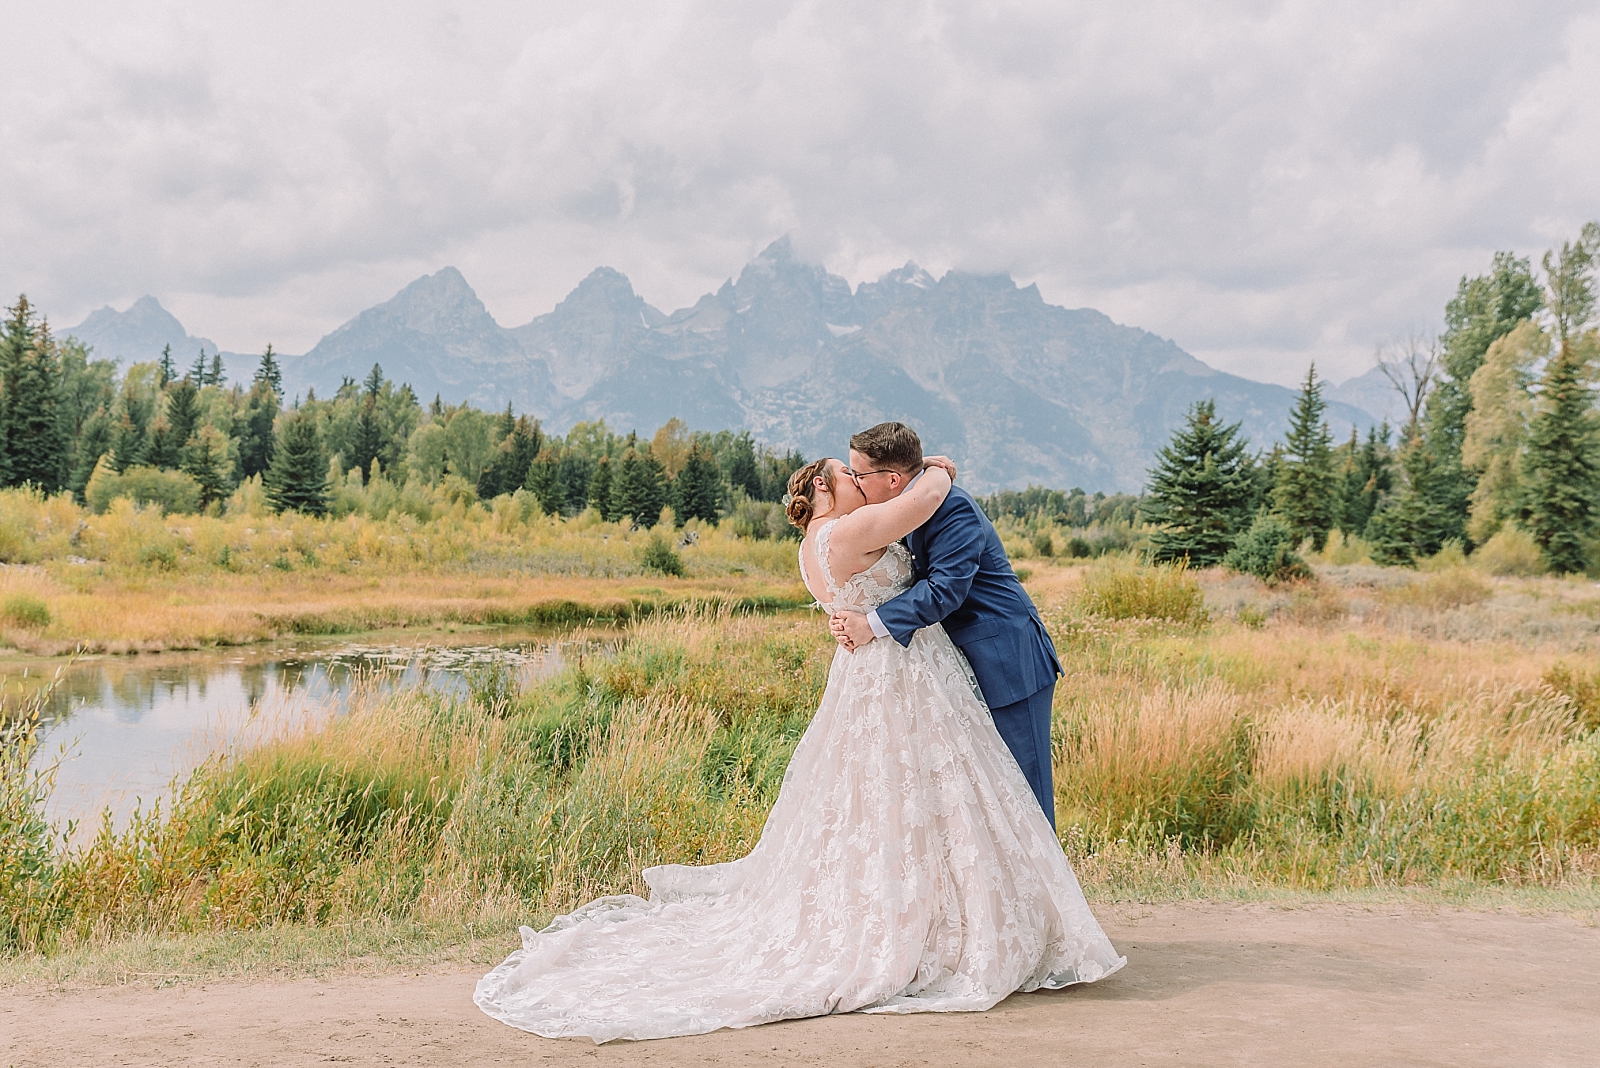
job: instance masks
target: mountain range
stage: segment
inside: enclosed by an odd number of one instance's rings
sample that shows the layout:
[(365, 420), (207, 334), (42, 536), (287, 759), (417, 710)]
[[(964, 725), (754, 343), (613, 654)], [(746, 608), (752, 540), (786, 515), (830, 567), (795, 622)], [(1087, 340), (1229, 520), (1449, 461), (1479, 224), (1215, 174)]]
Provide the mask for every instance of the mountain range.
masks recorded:
[[(448, 267), (423, 277), (329, 333), (305, 355), (282, 358), (287, 390), (330, 393), (347, 377), (360, 381), (377, 362), (392, 380), (409, 382), (425, 402), (433, 397), (534, 414), (557, 433), (582, 420), (604, 419), (615, 428), (647, 433), (676, 415), (694, 429), (747, 429), (771, 446), (815, 455), (842, 454), (850, 432), (887, 418), (917, 427), (929, 449), (959, 458), (965, 484), (978, 491), (1037, 484), (1131, 491), (1140, 488), (1154, 455), (1196, 400), (1214, 397), (1220, 416), (1240, 422), (1257, 447), (1282, 439), (1295, 391), (1214, 370), (1164, 338), (1115, 322), (1098, 311), (1049, 305), (1034, 286), (1020, 287), (1008, 276), (950, 271), (938, 280), (912, 263), (858, 287), (796, 256), (788, 240), (780, 238), (716, 291), (669, 315), (644, 302), (624, 275), (605, 266), (594, 271), (549, 313), (509, 329), (498, 324), (458, 270)], [(189, 350), (202, 345), (148, 296), (122, 314), (104, 308), (67, 333), (126, 360), (153, 358), (176, 329)], [(1337, 437), (1387, 416), (1369, 409), (1384, 397), (1367, 374), (1330, 392), (1329, 421)], [(231, 375), (249, 375), (257, 357), (223, 354)]]

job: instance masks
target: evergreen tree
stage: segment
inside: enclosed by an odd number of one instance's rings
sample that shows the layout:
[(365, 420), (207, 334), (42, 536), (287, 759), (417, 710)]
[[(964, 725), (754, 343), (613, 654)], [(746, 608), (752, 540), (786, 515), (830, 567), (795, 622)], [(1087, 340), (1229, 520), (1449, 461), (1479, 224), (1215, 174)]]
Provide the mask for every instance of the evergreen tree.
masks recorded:
[(1543, 550), (1551, 569), (1564, 574), (1586, 570), (1586, 541), (1595, 531), (1600, 513), (1600, 433), (1590, 381), (1595, 334), (1579, 339), (1568, 339), (1546, 366), (1529, 431), (1525, 479), (1524, 526)]
[(743, 432), (734, 439), (727, 453), (724, 472), (730, 486), (735, 491), (741, 490), (753, 499), (762, 499), (763, 485), (754, 445), (749, 432)]
[(1249, 524), (1256, 500), (1256, 488), (1247, 443), (1240, 435), (1240, 424), (1225, 425), (1217, 421), (1213, 399), (1195, 403), (1169, 445), (1159, 451), (1155, 468), (1151, 470), (1148, 496), (1143, 508), (1147, 520), (1158, 527), (1152, 538), (1154, 558), (1164, 561), (1186, 559), (1195, 566), (1210, 566), (1221, 562), (1239, 533)]
[(364, 481), (371, 468), (372, 462), (380, 456), (383, 450), (384, 440), (377, 407), (377, 399), (374, 394), (368, 393), (361, 398), (349, 442), (351, 466), (361, 472)]
[(177, 467), (181, 462), (181, 454), (199, 425), (200, 413), (198, 390), (187, 377), (170, 386), (166, 396), (166, 419), (172, 443), (172, 461), (161, 466)]
[(718, 519), (718, 503), (721, 491), (721, 476), (714, 457), (702, 443), (694, 442), (690, 446), (682, 468), (674, 482), (675, 512), (682, 522), (693, 517), (712, 524)]
[(559, 476), (560, 458), (555, 449), (547, 446), (529, 466), (526, 478), (525, 487), (536, 499), (546, 514), (560, 515), (565, 512), (568, 504), (565, 493), (565, 488)]
[(21, 295), (0, 332), (0, 389), (3, 393), (4, 462), (3, 468), (6, 485), (31, 484), (48, 493), (60, 489), (68, 472), (64, 469), (68, 443), (64, 438), (59, 411), (61, 374), (55, 345), (45, 322), (34, 323), (32, 306)]
[(159, 364), (159, 374), (158, 385), (164, 389), (176, 376), (175, 365), (171, 355), (171, 347), (168, 343), (163, 349)]
[(1382, 428), (1370, 427), (1365, 441), (1359, 441), (1355, 427), (1348, 443), (1342, 447), (1337, 461), (1339, 526), (1347, 535), (1362, 536), (1380, 501), (1393, 491), (1395, 478), (1389, 428), (1385, 423)]
[(1275, 508), (1297, 539), (1310, 538), (1315, 548), (1320, 550), (1335, 519), (1335, 476), (1332, 460), (1331, 435), (1322, 417), (1327, 406), (1313, 365), (1310, 369), (1291, 415), (1280, 466), (1276, 474), (1273, 496)]
[(266, 346), (252, 384), (265, 384), (280, 402), (284, 395), (282, 375), (271, 343)]
[(210, 368), (206, 385), (219, 387), (224, 384), (226, 378), (222, 359), (219, 353), (213, 353)]
[(509, 493), (527, 485), (531, 467), (545, 443), (538, 421), (525, 416), (513, 421), (510, 429), (501, 441), (492, 460), (485, 466), (478, 480), (477, 491), (480, 499), (488, 500), (503, 493)]
[(111, 428), (109, 452), (111, 456), (111, 466), (119, 474), (125, 472), (128, 467), (145, 464), (148, 441), (146, 430), (137, 422), (134, 411), (124, 409)]
[(223, 468), (226, 463), (226, 446), (219, 432), (211, 427), (202, 427), (194, 436), (185, 449), (181, 469), (195, 479), (200, 489), (199, 506), (203, 511), (212, 503), (226, 497), (229, 490), (227, 475)]
[(617, 517), (612, 508), (612, 476), (613, 472), (611, 459), (607, 456), (601, 456), (598, 460), (588, 488), (588, 503), (607, 521), (614, 521)]
[(181, 459), (181, 445), (176, 441), (164, 414), (155, 420), (150, 429), (144, 463), (160, 469), (170, 469), (176, 467)]
[(781, 456), (768, 453), (762, 457), (762, 491), (759, 499), (775, 502), (780, 501), (787, 490), (787, 483), (792, 473), (805, 465), (806, 461), (802, 453), (795, 449)]
[(1374, 560), (1383, 564), (1409, 565), (1419, 558), (1436, 554), (1453, 535), (1454, 522), (1445, 505), (1446, 495), (1440, 488), (1450, 475), (1441, 467), (1422, 434), (1416, 433), (1400, 449), (1398, 463), (1401, 479), (1396, 493), (1378, 500), (1365, 532)]
[(314, 416), (308, 412), (297, 412), (286, 417), (275, 448), (271, 465), (264, 477), (266, 496), (269, 504), (278, 511), (292, 510), (319, 517), (327, 512), (329, 460)]
[(188, 377), (200, 386), (205, 385), (207, 378), (207, 356), (202, 347), (199, 352), (194, 363), (188, 373)]
[(275, 446), (274, 425), (279, 413), (279, 399), (266, 380), (258, 380), (252, 387), (246, 398), (242, 415), (238, 445), (240, 474), (244, 478), (265, 474), (271, 467)]
[(625, 452), (612, 477), (611, 494), (612, 510), (618, 519), (626, 520), (645, 528), (653, 527), (658, 521), (662, 508), (667, 504), (667, 490), (661, 464), (649, 456), (630, 446)]
[(74, 462), (67, 487), (81, 503), (84, 489), (99, 459), (112, 449), (112, 423), (108, 412), (103, 407), (98, 409), (84, 421), (77, 437)]
[(1600, 510), (1600, 415), (1594, 411), (1593, 373), (1595, 360), (1600, 354), (1600, 337), (1588, 328), (1595, 315), (1597, 296), (1592, 274), (1600, 244), (1600, 223), (1586, 224), (1577, 243), (1564, 242), (1559, 252), (1547, 252), (1543, 260), (1548, 286), (1546, 303), (1554, 323), (1558, 350), (1545, 366), (1529, 427), (1524, 480), (1523, 524), (1539, 545), (1553, 571), (1567, 573), (1585, 570), (1586, 540), (1595, 531)]

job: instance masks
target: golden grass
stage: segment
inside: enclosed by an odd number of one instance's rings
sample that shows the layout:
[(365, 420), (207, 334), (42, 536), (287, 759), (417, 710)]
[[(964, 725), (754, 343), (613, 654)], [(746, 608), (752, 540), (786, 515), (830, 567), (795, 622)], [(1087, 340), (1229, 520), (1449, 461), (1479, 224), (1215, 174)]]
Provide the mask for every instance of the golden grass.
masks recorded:
[[(1140, 576), (1131, 561), (1077, 565), (1038, 560), (1027, 579), (1068, 671), (1056, 689), (1055, 771), (1061, 839), (1092, 896), (1102, 900), (1202, 896), (1299, 900), (1313, 891), (1383, 900), (1527, 901), (1564, 909), (1595, 901), (1600, 867), (1600, 754), (1591, 587), (1565, 580), (1463, 577), (1452, 567), (1424, 574), (1328, 565), (1321, 581), (1286, 590), (1210, 571), (1176, 578), (1203, 595), (1210, 623), (1166, 619), (1172, 573)], [(336, 722), (291, 733), (202, 771), (166, 815), (58, 855), (44, 880), (11, 901), (10, 944), (91, 970), (102, 946), (112, 961), (184, 956), (217, 945), (224, 967), (318, 968), (468, 941), (479, 931), (539, 920), (597, 894), (640, 890), (639, 869), (655, 862), (720, 862), (743, 854), (757, 838), (794, 743), (810, 719), (834, 650), (819, 616), (694, 607), (634, 617), (611, 656), (592, 658), (502, 700), (372, 696)], [(405, 602), (498, 604), (538, 583), (616, 583), (619, 596), (718, 588), (719, 577), (578, 579), (441, 571), (379, 582), (340, 572), (247, 576), (257, 601), (328, 612), (344, 597), (368, 597), (361, 614)], [(1085, 594), (1110, 567), (1136, 572), (1119, 604), (1146, 607), (1113, 619)], [(300, 963), (278, 961), (245, 932), (285, 930)], [(319, 941), (303, 932), (331, 926), (360, 935)], [(53, 576), (12, 568), (5, 580), (36, 584)], [(15, 974), (44, 974), (54, 965), (18, 965)]]
[(501, 499), (488, 506), (457, 501), (426, 523), (398, 511), (379, 521), (360, 515), (323, 519), (294, 515), (163, 516), (120, 499), (102, 516), (87, 512), (66, 498), (0, 490), (0, 560), (0, 607), (0, 640), (12, 648), (48, 657), (74, 651), (131, 652), (251, 643), (290, 634), (325, 634), (446, 624), (570, 624), (592, 619), (624, 620), (678, 604), (720, 602), (772, 607), (804, 604), (810, 599), (795, 576), (793, 543), (740, 538), (727, 529), (693, 523), (673, 536), (686, 575), (671, 577), (649, 570), (645, 551), (661, 533), (631, 530), (588, 513), (575, 518), (527, 517)]

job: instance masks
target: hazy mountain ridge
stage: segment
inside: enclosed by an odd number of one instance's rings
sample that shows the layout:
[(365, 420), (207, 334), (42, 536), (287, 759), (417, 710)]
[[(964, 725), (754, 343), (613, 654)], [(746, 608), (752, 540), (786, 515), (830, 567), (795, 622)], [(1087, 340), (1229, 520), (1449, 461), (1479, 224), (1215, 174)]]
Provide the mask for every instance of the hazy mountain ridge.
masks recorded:
[(209, 358), (219, 351), (212, 340), (190, 336), (179, 320), (163, 307), (155, 297), (146, 294), (121, 313), (107, 305), (89, 314), (81, 324), (62, 332), (92, 347), (98, 357), (132, 363), (159, 358), (164, 347), (170, 346), (174, 364), (187, 369), (202, 350)]
[[(1258, 447), (1279, 439), (1286, 428), (1293, 390), (1216, 371), (1170, 342), (1089, 309), (1067, 309), (1045, 303), (1035, 286), (1020, 288), (1008, 277), (951, 272), (936, 280), (913, 263), (852, 289), (846, 280), (796, 259), (786, 239), (774, 243), (717, 291), (668, 316), (645, 302), (622, 273), (603, 267), (594, 271), (550, 312), (516, 328), (500, 327), (454, 267), (423, 277), (323, 338), (307, 355), (282, 361), (289, 390), (330, 391), (346, 376), (360, 380), (377, 361), (390, 378), (411, 383), (420, 397), (532, 412), (557, 432), (588, 418), (647, 433), (675, 415), (696, 429), (747, 428), (770, 444), (815, 455), (843, 453), (849, 432), (890, 417), (916, 425), (930, 448), (960, 458), (966, 484), (978, 490), (1034, 484), (1137, 490), (1158, 450), (1195, 400), (1213, 396), (1223, 417), (1240, 421)], [(1359, 407), (1335, 402), (1328, 413), (1337, 436), (1375, 419)]]

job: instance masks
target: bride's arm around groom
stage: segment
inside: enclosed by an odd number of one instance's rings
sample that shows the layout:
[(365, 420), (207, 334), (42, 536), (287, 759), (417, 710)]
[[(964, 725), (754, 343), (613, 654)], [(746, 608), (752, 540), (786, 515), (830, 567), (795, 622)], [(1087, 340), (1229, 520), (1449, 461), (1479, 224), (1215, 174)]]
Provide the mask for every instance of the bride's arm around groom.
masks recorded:
[[(855, 646), (886, 635), (905, 647), (919, 629), (941, 623), (955, 645), (966, 655), (999, 731), (1053, 825), (1054, 808), (1049, 735), (1054, 686), (1061, 669), (1053, 645), (1032, 602), (1015, 576), (995, 528), (970, 494), (955, 486), (931, 518), (906, 538), (914, 558), (915, 582), (908, 590), (877, 608), (872, 619), (851, 613), (835, 621), (834, 632)], [(886, 491), (882, 483), (900, 483), (887, 492), (899, 493), (922, 466), (921, 443), (910, 428), (894, 422), (873, 427), (851, 438), (851, 467), (856, 473), (896, 472), (901, 478), (861, 479), (869, 501)]]

